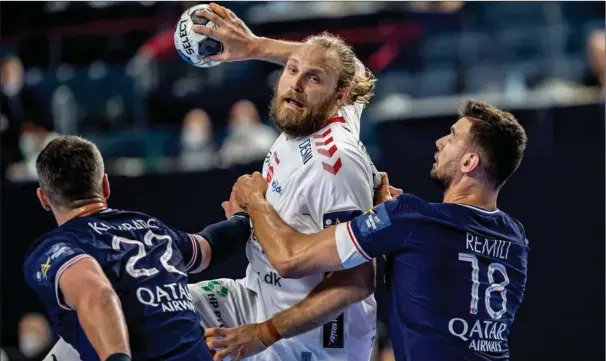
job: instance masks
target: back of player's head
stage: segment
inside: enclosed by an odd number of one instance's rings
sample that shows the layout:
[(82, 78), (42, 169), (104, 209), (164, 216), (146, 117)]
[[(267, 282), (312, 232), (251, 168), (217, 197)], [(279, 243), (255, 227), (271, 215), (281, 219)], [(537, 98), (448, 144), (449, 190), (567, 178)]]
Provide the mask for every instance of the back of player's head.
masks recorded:
[(69, 207), (80, 201), (103, 196), (102, 185), (104, 172), (104, 165), (102, 157), (96, 145), (85, 139), (75, 136), (61, 136), (51, 141), (40, 153), (36, 161), (36, 165), (40, 186), (54, 206)]
[(318, 35), (314, 35), (307, 38), (305, 42), (320, 46), (335, 53), (340, 62), (339, 75), (339, 79), (337, 85), (337, 91), (344, 89), (349, 89), (349, 95), (347, 101), (348, 104), (358, 103), (367, 105), (372, 97), (376, 79), (372, 73), (366, 68), (363, 76), (356, 75), (358, 67), (364, 67), (358, 61), (352, 48), (342, 39), (327, 32)]
[(472, 145), (477, 146), (488, 160), (485, 169), (487, 177), (492, 181), (496, 188), (500, 188), (519, 166), (523, 157), (527, 142), (527, 137), (524, 129), (512, 114), (501, 110), (489, 104), (480, 101), (470, 100), (463, 104), (459, 110), (459, 115), (472, 121), (469, 137)]

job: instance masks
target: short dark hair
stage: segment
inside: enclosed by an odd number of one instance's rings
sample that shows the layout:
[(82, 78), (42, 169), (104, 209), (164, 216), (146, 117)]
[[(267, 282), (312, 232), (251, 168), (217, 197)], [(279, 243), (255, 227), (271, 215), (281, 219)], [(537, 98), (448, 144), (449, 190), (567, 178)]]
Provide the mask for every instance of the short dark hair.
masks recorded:
[(36, 161), (36, 165), (40, 186), (46, 194), (53, 205), (65, 207), (73, 207), (85, 200), (103, 196), (102, 183), (104, 172), (104, 165), (102, 157), (96, 145), (85, 139), (75, 136), (61, 136), (49, 142), (39, 155)]
[(481, 101), (469, 100), (460, 107), (459, 112), (460, 117), (465, 117), (471, 120), (472, 124), (470, 131), (471, 143), (480, 148), (489, 161), (485, 165), (486, 175), (494, 184), (496, 188), (500, 188), (519, 166), (522, 160), (527, 143), (527, 136), (524, 129), (513, 115)]

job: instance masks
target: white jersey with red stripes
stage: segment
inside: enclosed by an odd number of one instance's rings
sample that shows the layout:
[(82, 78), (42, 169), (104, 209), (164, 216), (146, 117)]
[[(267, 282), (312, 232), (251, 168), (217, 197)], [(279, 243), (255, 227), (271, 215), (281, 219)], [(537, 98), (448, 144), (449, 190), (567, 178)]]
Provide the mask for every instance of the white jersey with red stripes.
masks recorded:
[[(346, 221), (357, 213), (372, 208), (374, 190), (380, 183), (380, 177), (359, 138), (362, 105), (349, 105), (341, 108), (338, 116), (329, 120), (322, 129), (310, 136), (290, 138), (283, 133), (276, 141), (265, 159), (263, 174), (268, 183), (267, 199), (281, 217), (291, 226), (303, 233), (315, 233), (332, 224)], [(365, 300), (349, 307), (343, 314), (324, 326), (293, 338), (283, 340), (257, 356), (259, 360), (328, 360), (369, 361), (375, 331), (376, 305), (373, 295)], [(265, 255), (253, 232), (246, 251), (250, 263), (244, 281), (245, 286), (258, 294), (256, 322), (262, 322), (302, 301), (324, 278), (323, 273), (298, 279), (285, 279), (280, 277)]]

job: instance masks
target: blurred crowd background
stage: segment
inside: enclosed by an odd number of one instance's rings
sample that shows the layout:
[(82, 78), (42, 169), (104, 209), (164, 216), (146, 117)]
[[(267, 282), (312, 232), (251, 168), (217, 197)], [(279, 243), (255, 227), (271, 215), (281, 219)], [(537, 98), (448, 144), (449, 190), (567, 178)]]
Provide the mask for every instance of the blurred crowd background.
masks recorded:
[[(513, 342), (514, 360), (604, 360), (604, 232), (604, 96), (606, 58), (604, 2), (468, 2), (455, 1), (379, 2), (317, 2), (231, 2), (224, 4), (242, 18), (257, 35), (295, 41), (325, 30), (343, 37), (378, 78), (376, 96), (362, 118), (362, 139), (376, 164), (407, 190), (431, 197), (438, 194), (426, 187), (433, 142), (455, 118), (457, 103), (470, 97), (485, 100), (514, 112), (530, 132), (530, 155), (506, 204), (523, 215), (511, 212), (536, 232), (536, 265), (543, 264), (547, 270), (531, 269), (528, 298), (533, 287), (553, 293), (556, 314), (521, 310), (520, 343)], [(182, 12), (196, 2), (124, 2), (112, 1), (0, 2), (0, 111), (2, 196), (1, 331), (2, 360), (37, 360), (55, 339), (39, 305), (24, 284), (21, 270), (22, 256), (33, 240), (52, 227), (52, 219), (37, 208), (35, 198), (35, 159), (40, 150), (58, 134), (79, 134), (96, 142), (104, 155), (108, 174), (116, 180), (111, 201), (119, 206), (147, 212), (194, 232), (220, 217), (220, 199), (228, 196), (231, 184), (241, 172), (260, 169), (262, 159), (279, 134), (268, 117), (268, 104), (281, 67), (257, 61), (230, 63), (202, 70), (188, 65), (178, 57), (173, 44), (174, 25)], [(563, 279), (550, 273), (557, 260), (566, 260), (567, 234), (578, 236), (579, 226), (587, 232), (582, 242), (593, 258), (583, 258), (582, 266), (571, 266), (587, 284), (597, 284), (588, 303), (577, 294), (588, 290), (575, 288), (551, 290), (550, 285)], [(534, 340), (538, 333), (552, 331), (544, 319), (561, 316), (562, 310), (579, 323), (572, 330)], [(389, 336), (380, 324), (376, 360), (390, 360)], [(560, 207), (567, 215), (568, 229), (545, 230)], [(578, 311), (584, 304), (591, 312), (583, 322), (570, 308)], [(572, 204), (584, 210), (584, 218), (574, 219)], [(237, 278), (247, 263), (240, 255), (241, 269), (228, 270)], [(534, 305), (542, 311), (541, 295), (536, 290)], [(574, 187), (574, 199), (560, 199)], [(541, 243), (557, 250), (541, 253)], [(214, 208), (193, 213), (195, 207)], [(423, 151), (427, 160), (415, 159)], [(562, 282), (576, 282), (572, 276)]]

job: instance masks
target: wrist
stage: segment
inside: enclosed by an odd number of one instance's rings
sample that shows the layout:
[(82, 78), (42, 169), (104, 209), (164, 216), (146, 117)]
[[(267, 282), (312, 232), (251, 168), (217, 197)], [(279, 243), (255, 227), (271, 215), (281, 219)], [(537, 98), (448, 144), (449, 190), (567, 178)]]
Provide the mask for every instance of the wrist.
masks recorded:
[(253, 211), (257, 210), (261, 207), (262, 207), (266, 200), (265, 199), (265, 195), (254, 192), (249, 195), (248, 200), (246, 206), (246, 208), (249, 214)]
[(257, 336), (258, 338), (264, 346), (269, 347), (283, 338), (278, 331), (271, 319), (257, 325)]
[(266, 43), (272, 39), (267, 38), (255, 36), (251, 41), (250, 45), (249, 52), (250, 59), (261, 60), (267, 60), (266, 50), (268, 47)]
[(123, 353), (116, 353), (109, 356), (109, 357), (104, 360), (106, 361), (131, 361), (131, 357), (127, 354)]

